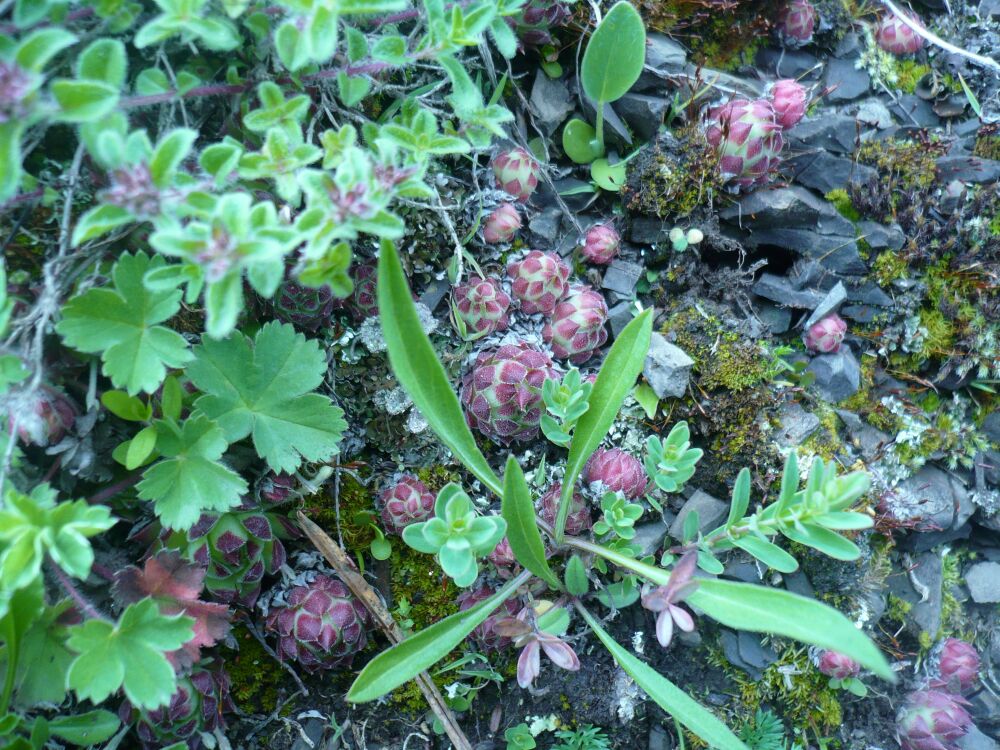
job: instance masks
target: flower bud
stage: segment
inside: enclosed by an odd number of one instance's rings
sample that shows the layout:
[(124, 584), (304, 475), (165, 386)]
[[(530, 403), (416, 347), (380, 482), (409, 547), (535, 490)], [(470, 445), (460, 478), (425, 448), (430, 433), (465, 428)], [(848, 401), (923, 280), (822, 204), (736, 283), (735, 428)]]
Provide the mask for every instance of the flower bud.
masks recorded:
[(521, 217), (513, 204), (503, 203), (496, 208), (487, 218), (484, 224), (483, 231), (484, 241), (490, 244), (499, 244), (509, 242), (522, 225)]
[(821, 652), (817, 660), (817, 667), (822, 674), (833, 678), (842, 680), (857, 676), (860, 672), (860, 665), (848, 656), (835, 651), (828, 651)]
[(499, 153), (494, 159), (492, 165), (497, 182), (500, 188), (522, 203), (526, 202), (537, 187), (538, 179), (538, 164), (528, 152), (520, 147)]
[(805, 334), (803, 339), (806, 346), (811, 352), (826, 354), (838, 352), (847, 330), (847, 323), (835, 313), (825, 317), (811, 326)]
[(805, 88), (795, 80), (785, 79), (776, 82), (771, 89), (771, 94), (773, 106), (777, 120), (783, 129), (791, 128), (801, 120), (805, 113), (807, 105), (807, 93)]
[(592, 264), (603, 265), (609, 264), (617, 254), (620, 246), (620, 235), (612, 226), (605, 224), (598, 224), (593, 226), (587, 231), (583, 247), (581, 252), (585, 260)]

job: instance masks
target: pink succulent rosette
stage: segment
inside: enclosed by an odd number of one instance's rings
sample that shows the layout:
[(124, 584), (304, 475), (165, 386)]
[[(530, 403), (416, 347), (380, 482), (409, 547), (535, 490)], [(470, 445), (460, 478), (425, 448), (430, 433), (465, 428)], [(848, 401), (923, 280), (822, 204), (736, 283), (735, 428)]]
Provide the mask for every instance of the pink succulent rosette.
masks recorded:
[(786, 45), (793, 47), (802, 46), (812, 41), (817, 19), (817, 13), (815, 8), (809, 0), (789, 0), (780, 11), (776, 20), (776, 28), (779, 36)]
[(567, 359), (574, 364), (580, 364), (587, 361), (607, 340), (607, 331), (605, 325), (608, 319), (608, 308), (602, 295), (591, 287), (583, 285), (573, 285), (564, 299), (557, 304), (542, 331), (543, 339), (550, 345), (556, 357), (562, 359)]
[(607, 265), (618, 255), (621, 239), (620, 234), (611, 226), (607, 224), (598, 224), (589, 228), (586, 234), (581, 252), (584, 259), (591, 264), (600, 265)]
[[(565, 533), (572, 535), (578, 535), (590, 529), (592, 525), (592, 519), (590, 509), (585, 500), (579, 493), (574, 493), (570, 506), (570, 510), (566, 520)], [(561, 491), (561, 483), (555, 483), (550, 488), (539, 500), (539, 516), (550, 525), (554, 526), (557, 516)]]
[(509, 203), (502, 203), (486, 219), (483, 226), (483, 240), (490, 244), (502, 244), (510, 241), (523, 224), (516, 207)]
[(513, 297), (518, 301), (520, 309), (526, 314), (548, 314), (553, 311), (557, 303), (567, 292), (570, 270), (567, 264), (555, 254), (532, 250), (522, 260), (509, 263), (507, 267), (507, 273), (512, 282)]
[[(882, 19), (876, 31), (876, 43), (884, 50), (897, 56), (903, 56), (917, 52), (924, 46), (924, 38), (918, 34), (902, 19), (889, 11)], [(925, 28), (917, 15), (913, 13), (907, 13), (908, 18), (920, 28)]]
[(931, 681), (931, 686), (949, 690), (957, 693), (966, 694), (972, 691), (979, 681), (980, 657), (975, 647), (964, 641), (954, 638), (948, 638), (941, 645), (937, 653), (937, 676)]
[(804, 116), (808, 103), (808, 97), (806, 89), (796, 81), (791, 79), (784, 79), (775, 82), (770, 91), (774, 111), (778, 122), (782, 128), (787, 130), (797, 124)]
[(399, 535), (410, 524), (425, 521), (433, 512), (435, 497), (414, 474), (404, 474), (394, 483), (381, 492), (379, 498), (382, 507), (381, 516), (385, 530)]
[(511, 297), (504, 292), (498, 280), (489, 278), (475, 278), (456, 286), (453, 291), (453, 298), (457, 315), (470, 333), (481, 335), (507, 330), (509, 324), (508, 313), (511, 303)]
[(294, 660), (307, 672), (349, 666), (355, 655), (367, 645), (366, 621), (367, 615), (364, 607), (341, 581), (320, 574), (310, 584), (295, 587), (288, 596), (287, 605), (273, 608), (266, 621), (267, 629), (279, 635), (278, 653), (281, 658)]
[(847, 331), (847, 323), (836, 314), (830, 314), (812, 325), (805, 334), (803, 339), (807, 349), (815, 353), (826, 354), (835, 353), (839, 350)]
[(817, 667), (822, 674), (837, 679), (843, 680), (857, 676), (860, 672), (860, 666), (856, 661), (845, 655), (835, 651), (828, 650), (822, 652), (817, 659)]
[(469, 426), (501, 444), (532, 439), (538, 434), (543, 407), (541, 389), (545, 379), (559, 376), (549, 355), (525, 343), (516, 343), (480, 353), (472, 369), (463, 379), (461, 398)]
[(780, 152), (783, 146), (782, 130), (771, 102), (763, 99), (752, 100), (736, 99), (710, 110), (707, 124), (706, 137), (710, 145), (718, 149), (720, 157), (720, 167), (723, 178), (740, 188), (748, 188), (764, 183), (772, 170), (780, 162)]
[(910, 693), (897, 714), (897, 734), (902, 750), (958, 750), (958, 741), (968, 732), (973, 720), (965, 708), (968, 704), (963, 698), (938, 690), (927, 689)]
[(590, 484), (599, 483), (607, 490), (621, 493), (630, 500), (634, 500), (644, 495), (649, 487), (649, 481), (641, 462), (630, 454), (617, 448), (607, 449), (599, 448), (590, 458), (585, 469), (585, 480)]
[(537, 187), (539, 169), (537, 161), (525, 150), (521, 148), (516, 148), (499, 153), (493, 160), (492, 165), (498, 186), (507, 193), (522, 203), (526, 202)]

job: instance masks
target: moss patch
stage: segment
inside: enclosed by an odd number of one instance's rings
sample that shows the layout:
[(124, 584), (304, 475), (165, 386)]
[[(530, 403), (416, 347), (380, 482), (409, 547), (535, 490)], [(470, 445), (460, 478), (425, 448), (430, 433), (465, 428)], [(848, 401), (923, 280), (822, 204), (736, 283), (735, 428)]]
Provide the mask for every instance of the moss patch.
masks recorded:
[(844, 217), (853, 222), (857, 222), (861, 219), (861, 215), (854, 207), (852, 203), (851, 198), (845, 189), (839, 188), (826, 193), (825, 197), (837, 210)]
[(244, 628), (238, 627), (233, 630), (233, 635), (238, 644), (238, 649), (233, 657), (226, 659), (226, 669), (231, 681), (231, 695), (240, 709), (249, 713), (270, 713), (278, 703), (278, 687), (285, 676), (282, 669), (271, 656), (266, 653), (258, 641)]

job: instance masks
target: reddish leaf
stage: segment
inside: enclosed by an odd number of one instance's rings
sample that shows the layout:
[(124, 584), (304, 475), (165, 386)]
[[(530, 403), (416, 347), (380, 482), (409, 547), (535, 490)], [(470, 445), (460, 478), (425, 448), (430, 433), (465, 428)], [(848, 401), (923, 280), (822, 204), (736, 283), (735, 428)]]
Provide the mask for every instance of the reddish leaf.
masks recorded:
[(204, 586), (205, 569), (187, 562), (175, 550), (163, 550), (145, 561), (144, 568), (128, 567), (117, 574), (113, 590), (116, 600), (124, 606), (138, 601), (148, 596), (153, 598), (164, 615), (180, 614), (195, 618), (194, 637), (179, 650), (166, 654), (176, 670), (189, 668), (200, 660), (200, 648), (212, 646), (229, 632), (230, 611), (225, 605), (205, 602), (198, 598)]

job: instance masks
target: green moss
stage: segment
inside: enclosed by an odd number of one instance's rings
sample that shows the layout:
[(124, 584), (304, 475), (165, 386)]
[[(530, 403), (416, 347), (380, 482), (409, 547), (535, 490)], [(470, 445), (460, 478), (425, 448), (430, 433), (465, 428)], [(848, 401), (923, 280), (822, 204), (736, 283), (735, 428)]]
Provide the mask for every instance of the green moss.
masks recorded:
[(839, 434), (839, 418), (832, 407), (825, 404), (821, 404), (812, 411), (820, 418), (820, 424), (816, 431), (805, 440), (800, 447), (800, 452), (807, 455), (817, 455), (828, 461), (833, 460), (843, 452), (844, 446)]
[(760, 680), (754, 681), (741, 672), (730, 670), (730, 675), (738, 683), (740, 702), (749, 709), (753, 710), (767, 704), (778, 708), (791, 727), (801, 733), (827, 733), (839, 726), (842, 720), (842, 711), (837, 692), (829, 687), (829, 679), (818, 671), (809, 659), (807, 650), (800, 646), (790, 646), (781, 650), (778, 660), (765, 670)]
[(931, 72), (931, 66), (920, 63), (912, 59), (898, 60), (896, 64), (896, 79), (894, 83), (895, 88), (906, 93), (913, 94), (919, 81), (927, 74)]
[(427, 487), (430, 492), (436, 496), (439, 491), (447, 484), (451, 482), (460, 482), (460, 476), (457, 472), (442, 465), (435, 464), (431, 466), (418, 469), (416, 473), (419, 480)]
[(908, 262), (893, 250), (886, 250), (878, 255), (872, 263), (872, 277), (881, 287), (888, 287), (894, 280), (905, 278), (907, 274)]
[(916, 189), (927, 189), (933, 184), (937, 176), (936, 157), (933, 149), (922, 143), (905, 140), (870, 140), (863, 143), (857, 150), (856, 158), (860, 162), (877, 168), (884, 185), (891, 189), (911, 190)]
[(890, 593), (887, 600), (887, 608), (884, 617), (891, 622), (901, 625), (905, 624), (912, 609), (913, 605), (894, 594)]
[(941, 357), (949, 354), (954, 344), (955, 332), (953, 324), (939, 309), (922, 309), (919, 314), (921, 326), (927, 330), (921, 354), (928, 358), (934, 356)]
[(976, 156), (987, 159), (996, 160), (1000, 160), (1000, 133), (998, 133), (992, 128), (988, 131), (984, 126), (977, 134), (973, 151)]
[(694, 370), (698, 386), (705, 391), (720, 389), (739, 391), (759, 385), (766, 379), (768, 372), (768, 360), (758, 344), (735, 331), (727, 330), (717, 317), (710, 315), (703, 315), (692, 306), (669, 317), (662, 330), (695, 361)]
[(839, 188), (826, 193), (825, 198), (833, 205), (842, 216), (853, 222), (857, 222), (861, 219), (861, 215), (854, 207), (850, 197), (845, 189)]
[(232, 697), (239, 708), (248, 713), (271, 713), (278, 704), (278, 687), (284, 677), (283, 670), (271, 656), (266, 653), (260, 643), (244, 628), (238, 627), (233, 630), (233, 635), (238, 645), (238, 649), (233, 658), (226, 659), (226, 668), (231, 684), (230, 688)]
[(370, 523), (377, 523), (373, 492), (371, 488), (364, 485), (352, 475), (345, 472), (341, 475), (339, 495), (339, 517), (338, 506), (330, 492), (320, 492), (307, 498), (305, 502), (310, 516), (314, 521), (335, 538), (340, 534), (347, 549), (354, 552), (365, 550), (375, 538), (375, 532)]

